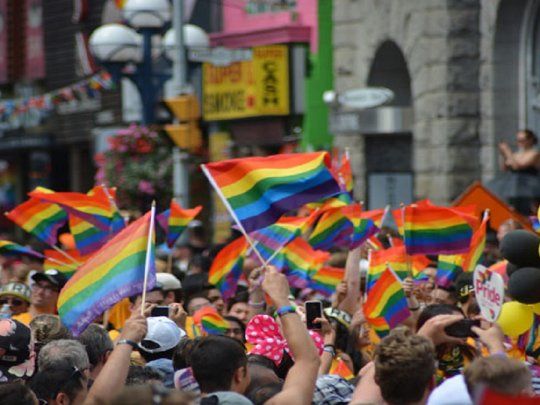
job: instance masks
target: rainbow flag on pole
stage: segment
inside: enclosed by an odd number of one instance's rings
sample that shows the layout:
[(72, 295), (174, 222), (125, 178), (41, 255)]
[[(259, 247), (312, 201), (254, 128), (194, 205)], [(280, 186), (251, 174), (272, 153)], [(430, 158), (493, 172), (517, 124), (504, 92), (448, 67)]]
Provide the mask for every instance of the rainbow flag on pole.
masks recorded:
[(51, 245), (55, 245), (57, 241), (57, 232), (63, 226), (67, 220), (67, 215), (58, 205), (49, 203), (43, 202), (35, 198), (34, 197), (19, 205), (9, 212), (5, 213), (6, 217), (37, 238), (47, 244)]
[(466, 272), (473, 272), (482, 259), (484, 250), (486, 243), (487, 223), (489, 219), (489, 215), (485, 215), (483, 220), (478, 228), (474, 233), (471, 240), (470, 248), (468, 253), (465, 257), (463, 263), (463, 270)]
[[(155, 246), (154, 219), (149, 212), (131, 224), (118, 234), (90, 258), (71, 278), (61, 291), (58, 300), (58, 311), (62, 321), (72, 332), (76, 336), (83, 332), (94, 319), (123, 298), (142, 293), (145, 274), (145, 264), (148, 253), (150, 266), (148, 274), (148, 291), (155, 286)], [(149, 236), (151, 240), (150, 252), (146, 250)]]
[(439, 255), (438, 260), (436, 278), (437, 285), (444, 287), (449, 287), (456, 279), (462, 270), (463, 263), (464, 259), (464, 255)]
[(334, 247), (347, 245), (354, 230), (352, 223), (343, 213), (343, 207), (338, 208), (330, 208), (323, 213), (309, 238), (309, 243), (313, 248), (318, 249), (329, 250)]
[(202, 209), (202, 205), (191, 209), (182, 209), (180, 205), (173, 200), (171, 200), (170, 208), (156, 217), (157, 221), (167, 234), (167, 244), (169, 248), (171, 248), (187, 227), (189, 223), (199, 214)]
[(0, 240), (0, 254), (5, 256), (18, 255), (25, 255), (39, 259), (43, 258), (42, 254), (28, 247), (20, 245), (16, 243), (10, 241), (4, 240)]
[(408, 206), (404, 208), (404, 241), (407, 253), (411, 255), (420, 254), (453, 254), (466, 253), (469, 249), (473, 232), (469, 223), (453, 210), (445, 207), (429, 206)]
[(316, 273), (323, 265), (325, 261), (329, 259), (330, 254), (319, 250), (314, 250), (304, 239), (297, 237), (290, 243), (283, 248), (283, 253), (285, 261), (285, 273), (291, 285), (296, 288), (305, 288), (309, 285), (312, 275)]
[(341, 189), (329, 170), (330, 160), (328, 152), (313, 152), (315, 153), (285, 154), (264, 157), (251, 157), (204, 164), (202, 168), (205, 174), (235, 219), (248, 233), (268, 226), (274, 223), (283, 215), (308, 203), (338, 194)]
[(235, 295), (238, 281), (241, 275), (245, 256), (248, 248), (248, 243), (245, 237), (241, 236), (220, 250), (214, 259), (210, 268), (208, 278), (209, 283), (217, 287), (222, 294), (225, 300)]
[(322, 294), (326, 297), (330, 297), (334, 293), (336, 288), (343, 279), (345, 271), (345, 269), (341, 268), (334, 267), (328, 266), (324, 266), (314, 272), (309, 283), (309, 287)]
[(389, 269), (386, 269), (369, 292), (363, 307), (365, 316), (368, 321), (379, 318), (383, 318), (390, 328), (394, 328), (400, 323), (404, 321), (411, 315), (409, 310), (404, 292), (400, 281), (396, 274)]
[(99, 228), (75, 215), (69, 214), (69, 223), (70, 231), (73, 236), (77, 248), (81, 254), (85, 255), (93, 253), (103, 246), (109, 240), (110, 233)]

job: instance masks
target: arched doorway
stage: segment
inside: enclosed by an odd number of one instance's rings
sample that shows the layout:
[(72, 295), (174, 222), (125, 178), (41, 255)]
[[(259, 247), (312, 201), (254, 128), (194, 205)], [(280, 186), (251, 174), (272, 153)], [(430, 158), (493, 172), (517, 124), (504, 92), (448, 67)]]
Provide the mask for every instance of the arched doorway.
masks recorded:
[(400, 48), (392, 41), (385, 41), (378, 48), (370, 68), (367, 83), (368, 87), (386, 87), (394, 92), (394, 99), (390, 102), (381, 107), (366, 111), (363, 115), (367, 121), (373, 122), (368, 131), (364, 131), (365, 139), (365, 162), (368, 208), (374, 208), (389, 205), (395, 207), (402, 203), (409, 203), (413, 201), (414, 192), (413, 161), (413, 138), (412, 133), (413, 115), (411, 89), (411, 81), (406, 61)]

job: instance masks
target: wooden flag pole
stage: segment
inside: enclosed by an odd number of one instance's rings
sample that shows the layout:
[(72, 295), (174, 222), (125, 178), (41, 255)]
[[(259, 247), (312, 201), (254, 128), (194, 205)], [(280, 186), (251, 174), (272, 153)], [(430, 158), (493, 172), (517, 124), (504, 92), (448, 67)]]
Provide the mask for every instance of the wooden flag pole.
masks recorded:
[(154, 224), (156, 205), (155, 200), (154, 200), (151, 207), (150, 222), (149, 231), (147, 239), (146, 256), (145, 261), (144, 278), (142, 295), (141, 310), (141, 315), (145, 316), (144, 315), (144, 307), (146, 299), (146, 294), (148, 279), (148, 275), (150, 267), (151, 252), (153, 240)]

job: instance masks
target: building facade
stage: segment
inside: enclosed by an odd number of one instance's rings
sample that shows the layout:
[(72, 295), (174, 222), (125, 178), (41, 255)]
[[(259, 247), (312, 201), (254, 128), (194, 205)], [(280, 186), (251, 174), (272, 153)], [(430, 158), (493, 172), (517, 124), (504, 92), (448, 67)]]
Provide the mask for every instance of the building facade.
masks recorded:
[[(539, 89), (540, 59), (540, 0), (427, 0), (407, 1), (385, 0), (340, 0), (333, 3), (333, 28), (335, 89), (339, 93), (351, 88), (386, 87), (394, 91), (395, 97), (390, 104), (365, 112), (348, 111), (338, 108), (331, 113), (336, 147), (351, 147), (356, 197), (369, 203), (384, 201), (396, 203), (427, 197), (438, 203), (449, 203), (461, 193), (475, 180), (490, 181), (497, 173), (499, 164), (497, 144), (505, 140), (515, 147), (514, 136), (518, 129), (525, 128), (540, 131)], [(378, 180), (385, 190), (375, 186)]]

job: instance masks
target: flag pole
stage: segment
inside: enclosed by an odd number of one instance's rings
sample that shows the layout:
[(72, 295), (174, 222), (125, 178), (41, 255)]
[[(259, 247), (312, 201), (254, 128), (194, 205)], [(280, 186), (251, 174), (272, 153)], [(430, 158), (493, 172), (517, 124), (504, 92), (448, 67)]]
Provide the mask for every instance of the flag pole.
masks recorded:
[(238, 226), (240, 231), (244, 236), (259, 259), (262, 266), (266, 268), (267, 264), (259, 251), (256, 247), (253, 241), (249, 236), (230, 205), (211, 175), (205, 165), (201, 165), (201, 169), (208, 179), (210, 183), (226, 207)]
[(154, 228), (154, 221), (155, 217), (156, 205), (155, 200), (154, 200), (151, 207), (150, 222), (149, 231), (147, 239), (146, 256), (145, 261), (144, 276), (142, 296), (141, 309), (141, 315), (145, 316), (144, 315), (144, 306), (146, 299), (146, 294), (148, 278), (148, 275), (151, 263), (150, 262), (151, 256), (151, 252), (153, 240)]
[(405, 251), (407, 267), (408, 272), (410, 277), (413, 278), (412, 266), (411, 261), (411, 257), (407, 252), (406, 236), (405, 225), (405, 211), (406, 207), (404, 203), (402, 201), (401, 205), (400, 203), (402, 216), (403, 230), (403, 238), (405, 247)]

